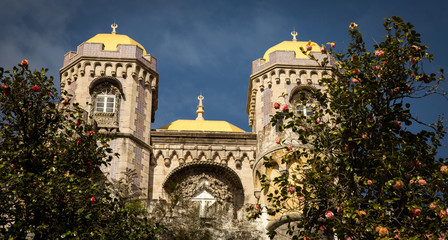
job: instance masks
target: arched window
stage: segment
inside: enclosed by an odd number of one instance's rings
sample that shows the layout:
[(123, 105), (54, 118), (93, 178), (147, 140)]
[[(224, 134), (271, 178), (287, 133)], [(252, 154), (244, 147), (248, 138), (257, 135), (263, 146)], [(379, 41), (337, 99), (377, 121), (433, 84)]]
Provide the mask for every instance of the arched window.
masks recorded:
[(93, 81), (90, 86), (91, 101), (92, 105), (91, 112), (92, 116), (100, 128), (104, 127), (109, 128), (111, 127), (114, 128), (118, 127), (119, 121), (119, 112), (121, 97), (122, 99), (121, 83), (117, 80), (113, 78), (100, 78)]
[(291, 91), (291, 95), (289, 100), (293, 107), (294, 112), (298, 115), (301, 115), (306, 117), (314, 115), (315, 101), (312, 97), (311, 93), (313, 90), (309, 88), (296, 88), (298, 89), (293, 89), (293, 91)]

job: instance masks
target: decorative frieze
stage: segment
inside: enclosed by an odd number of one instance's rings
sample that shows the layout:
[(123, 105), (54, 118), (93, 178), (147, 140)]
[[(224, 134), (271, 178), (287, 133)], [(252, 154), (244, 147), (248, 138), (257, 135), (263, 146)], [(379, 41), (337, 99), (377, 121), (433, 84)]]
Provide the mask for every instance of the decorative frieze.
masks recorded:
[(230, 161), (234, 161), (236, 168), (241, 168), (242, 161), (246, 161), (250, 164), (254, 162), (255, 158), (255, 146), (238, 147), (237, 145), (231, 146), (198, 145), (194, 144), (189, 145), (181, 144), (172, 145), (162, 144), (154, 144), (153, 154), (156, 159), (160, 158), (164, 159), (164, 163), (167, 167), (170, 166), (173, 161), (178, 161), (180, 165), (192, 161), (203, 161), (218, 162), (225, 165), (228, 165)]
[(61, 72), (61, 85), (70, 84), (75, 81), (80, 77), (84, 77), (87, 71), (92, 78), (99, 77), (126, 77), (129, 73), (137, 80), (141, 82), (146, 86), (149, 86), (154, 89), (157, 88), (158, 82), (158, 74), (155, 72), (145, 68), (134, 62), (134, 63), (123, 64), (118, 62), (106, 61), (95, 61), (81, 60), (79, 63), (68, 68)]
[[(257, 73), (252, 75), (250, 78), (249, 94), (247, 106), (247, 112), (249, 116), (249, 126), (254, 127), (255, 123), (255, 119), (265, 115), (264, 110), (264, 105), (260, 102), (256, 102), (262, 99), (257, 99), (256, 95), (258, 91), (262, 93), (268, 90), (272, 90), (274, 99), (283, 94), (290, 94), (283, 86), (286, 85), (303, 85), (315, 88), (321, 88), (321, 79), (327, 77), (331, 76), (331, 68), (320, 68), (313, 66), (279, 66), (273, 66)], [(263, 126), (266, 122), (264, 120)], [(260, 129), (261, 125), (257, 128)], [(256, 113), (258, 111), (261, 113)], [(256, 114), (260, 116), (255, 116)]]

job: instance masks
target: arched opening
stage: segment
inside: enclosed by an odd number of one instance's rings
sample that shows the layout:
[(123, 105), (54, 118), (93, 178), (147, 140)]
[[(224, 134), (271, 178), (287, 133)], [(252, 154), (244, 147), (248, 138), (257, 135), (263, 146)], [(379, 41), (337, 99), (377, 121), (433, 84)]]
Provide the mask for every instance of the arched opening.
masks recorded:
[(298, 115), (302, 115), (306, 117), (314, 115), (314, 109), (316, 105), (316, 101), (315, 100), (312, 96), (312, 92), (314, 91), (314, 88), (302, 86), (298, 86), (291, 90), (289, 101), (293, 107), (294, 112)]
[(106, 127), (107, 128), (117, 128), (119, 125), (119, 117), (120, 107), (121, 101), (124, 96), (121, 83), (115, 78), (109, 77), (102, 77), (95, 79), (90, 83), (89, 90), (92, 105), (91, 110), (91, 115), (96, 122), (100, 128)]
[(239, 177), (233, 170), (226, 166), (215, 162), (191, 162), (182, 165), (173, 170), (167, 177), (163, 184), (163, 188), (169, 196), (171, 203), (178, 206), (182, 209), (192, 205), (198, 208), (200, 216), (206, 218), (213, 216), (218, 212), (231, 215), (231, 217), (236, 218), (238, 210), (242, 208), (244, 201), (244, 191), (243, 186)]

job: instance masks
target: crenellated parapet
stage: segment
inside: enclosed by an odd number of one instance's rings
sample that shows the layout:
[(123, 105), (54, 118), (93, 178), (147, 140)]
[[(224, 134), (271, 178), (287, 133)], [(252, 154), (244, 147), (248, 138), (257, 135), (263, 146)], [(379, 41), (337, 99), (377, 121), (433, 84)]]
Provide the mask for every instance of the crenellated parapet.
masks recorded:
[(84, 42), (78, 46), (77, 51), (71, 51), (64, 55), (64, 67), (71, 64), (77, 60), (82, 57), (86, 57), (101, 58), (101, 59), (108, 58), (133, 59), (137, 59), (150, 68), (154, 71), (157, 71), (156, 67), (157, 65), (157, 59), (149, 54), (144, 54), (144, 50), (137, 45), (129, 44), (118, 44), (116, 47), (116, 51), (104, 50), (104, 44), (100, 43), (94, 43)]
[[(269, 54), (269, 61), (265, 60), (267, 59), (260, 58), (252, 62), (252, 70), (251, 75), (255, 74), (268, 68), (271, 66), (278, 64), (287, 65), (302, 66), (306, 66), (308, 67), (313, 66), (317, 67), (320, 65), (314, 60), (309, 59), (302, 56), (296, 58), (296, 53), (293, 51), (275, 51)], [(320, 62), (329, 55), (323, 53), (313, 52), (312, 55)], [(334, 66), (334, 59), (329, 59), (329, 66)]]
[(158, 74), (156, 71), (156, 66), (157, 62), (156, 58), (148, 54), (143, 56), (143, 51), (139, 46), (131, 45), (117, 45), (117, 51), (111, 51), (103, 50), (103, 44), (99, 43), (84, 43), (79, 46), (77, 52), (71, 51), (64, 56), (64, 67), (60, 70), (61, 76), (61, 89), (75, 81), (81, 77), (111, 77), (124, 78), (131, 76), (135, 79), (141, 82), (146, 86), (150, 86), (153, 90), (157, 89), (158, 81)]

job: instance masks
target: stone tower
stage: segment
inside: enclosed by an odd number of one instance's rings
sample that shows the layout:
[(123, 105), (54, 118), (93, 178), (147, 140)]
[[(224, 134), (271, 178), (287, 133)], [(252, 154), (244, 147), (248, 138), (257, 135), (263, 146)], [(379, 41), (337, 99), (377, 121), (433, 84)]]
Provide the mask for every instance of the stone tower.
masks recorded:
[[(319, 61), (328, 55), (321, 53), (319, 45), (310, 41), (300, 41), (296, 39), (297, 34), (294, 30), (291, 34), (294, 38), (290, 41), (284, 41), (268, 49), (262, 58), (253, 61), (249, 84), (249, 88), (247, 104), (247, 112), (249, 116), (249, 124), (252, 128), (252, 132), (257, 133), (257, 153), (253, 169), (254, 185), (254, 193), (260, 204), (267, 204), (266, 195), (271, 192), (272, 188), (261, 191), (261, 184), (260, 177), (265, 175), (268, 182), (281, 174), (286, 174), (295, 166), (282, 163), (281, 158), (286, 153), (285, 146), (288, 145), (294, 148), (303, 148), (308, 146), (302, 146), (296, 141), (297, 137), (290, 131), (280, 131), (277, 126), (270, 125), (270, 120), (276, 111), (282, 111), (274, 109), (274, 103), (279, 103), (283, 109), (284, 105), (297, 114), (308, 116), (313, 114), (313, 104), (310, 98), (304, 107), (302, 103), (303, 98), (309, 96), (309, 92), (315, 89), (321, 89), (321, 79), (331, 74), (333, 63), (323, 67), (303, 54), (301, 50), (311, 46), (311, 52)], [(267, 230), (274, 230), (283, 224), (288, 217), (282, 216), (265, 216), (265, 223)], [(268, 169), (263, 166), (264, 156), (268, 157), (272, 156), (275, 162), (273, 167)], [(281, 139), (281, 144), (276, 142), (277, 138)]]
[(151, 148), (150, 141), (151, 123), (154, 119), (154, 115), (157, 108), (158, 86), (157, 59), (146, 52), (142, 45), (127, 36), (116, 33), (117, 24), (111, 25), (113, 31), (109, 34), (98, 34), (77, 47), (77, 51), (71, 51), (65, 54), (63, 66), (60, 70), (61, 91), (66, 91), (73, 96), (72, 101), (80, 104), (96, 122), (100, 133), (112, 133), (116, 137), (110, 143), (112, 150), (120, 154), (120, 159), (114, 159), (107, 170), (109, 178), (116, 179), (128, 168), (136, 170), (137, 176), (134, 183), (143, 188), (147, 188), (148, 184), (149, 161)]

